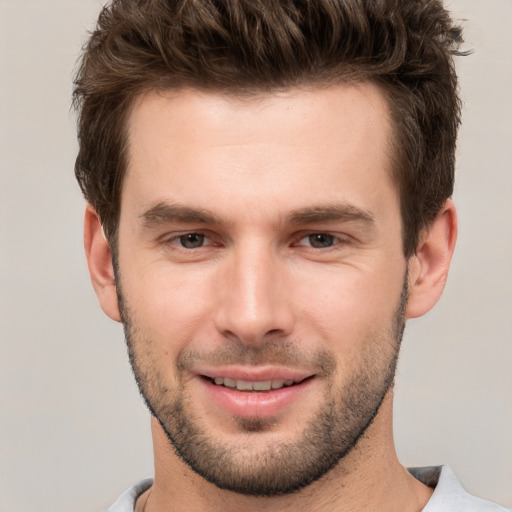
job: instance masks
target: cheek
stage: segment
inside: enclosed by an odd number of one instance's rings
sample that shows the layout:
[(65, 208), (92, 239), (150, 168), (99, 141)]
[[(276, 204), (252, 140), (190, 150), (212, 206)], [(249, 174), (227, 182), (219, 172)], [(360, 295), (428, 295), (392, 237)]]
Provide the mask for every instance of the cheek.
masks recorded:
[(329, 345), (328, 349), (343, 353), (348, 357), (356, 352), (364, 341), (388, 333), (393, 324), (395, 313), (400, 301), (403, 279), (402, 269), (388, 269), (388, 272), (364, 271), (359, 268), (347, 267), (333, 270), (320, 275), (305, 277), (295, 294), (299, 312), (297, 316), (303, 327), (312, 331), (309, 335), (320, 335)]
[(391, 309), (394, 297), (400, 294), (403, 276), (401, 272), (391, 269), (381, 273), (375, 269), (359, 268), (347, 265), (321, 272), (304, 272), (302, 278), (298, 280), (298, 294), (301, 298), (302, 306), (313, 307), (320, 311), (330, 312), (339, 315), (358, 318), (359, 315), (367, 315), (368, 311), (376, 312)]
[(123, 279), (123, 294), (129, 306), (137, 320), (137, 326), (145, 338), (158, 343), (153, 343), (155, 350), (161, 353), (175, 352), (180, 350), (192, 339), (199, 328), (205, 324), (211, 302), (211, 294), (207, 281), (178, 270), (160, 269), (154, 268), (140, 274), (126, 272), (122, 275), (130, 275), (129, 279)]

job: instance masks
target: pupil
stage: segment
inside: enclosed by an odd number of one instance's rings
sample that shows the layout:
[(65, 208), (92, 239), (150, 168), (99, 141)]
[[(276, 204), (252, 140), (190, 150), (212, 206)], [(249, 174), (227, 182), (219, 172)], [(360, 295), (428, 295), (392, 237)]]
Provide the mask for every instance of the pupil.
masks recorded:
[(310, 245), (316, 248), (322, 248), (329, 247), (333, 245), (334, 239), (332, 235), (319, 233), (315, 234), (309, 236)]
[(180, 242), (183, 247), (188, 248), (196, 248), (202, 246), (204, 242), (204, 235), (196, 233), (190, 233), (180, 237)]

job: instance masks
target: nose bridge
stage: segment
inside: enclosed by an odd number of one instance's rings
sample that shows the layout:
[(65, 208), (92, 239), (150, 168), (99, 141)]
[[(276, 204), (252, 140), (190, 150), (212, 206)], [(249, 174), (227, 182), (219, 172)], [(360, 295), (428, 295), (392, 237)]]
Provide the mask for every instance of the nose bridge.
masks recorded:
[(225, 286), (219, 306), (218, 328), (226, 334), (228, 333), (235, 336), (244, 343), (258, 343), (269, 333), (282, 335), (289, 334), (292, 328), (293, 320), (291, 304), (287, 299), (283, 287), (286, 280), (283, 265), (275, 251), (261, 240), (256, 239), (235, 247), (230, 256), (223, 282), (220, 286)]

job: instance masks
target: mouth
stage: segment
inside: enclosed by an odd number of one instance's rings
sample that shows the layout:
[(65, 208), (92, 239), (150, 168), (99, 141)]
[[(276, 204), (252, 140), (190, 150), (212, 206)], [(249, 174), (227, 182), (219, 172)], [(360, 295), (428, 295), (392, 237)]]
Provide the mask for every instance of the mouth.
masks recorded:
[(230, 368), (207, 370), (198, 372), (198, 381), (203, 384), (202, 388), (207, 398), (208, 409), (212, 406), (233, 417), (246, 418), (269, 418), (283, 413), (295, 404), (300, 404), (315, 389), (316, 375), (308, 372), (277, 368)]
[(268, 392), (298, 385), (314, 376), (298, 379), (272, 379), (260, 381), (260, 380), (254, 381), (238, 379), (234, 379), (226, 377), (210, 377), (202, 375), (202, 377), (216, 386), (220, 386), (234, 390), (246, 392)]

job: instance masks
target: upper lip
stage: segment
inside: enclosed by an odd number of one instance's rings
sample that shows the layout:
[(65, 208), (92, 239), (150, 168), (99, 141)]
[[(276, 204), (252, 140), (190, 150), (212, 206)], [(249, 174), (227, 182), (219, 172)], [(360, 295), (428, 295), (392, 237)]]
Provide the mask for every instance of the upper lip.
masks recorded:
[(210, 379), (221, 378), (228, 378), (234, 380), (240, 380), (253, 382), (257, 382), (273, 380), (292, 380), (296, 382), (302, 381), (314, 375), (313, 373), (303, 370), (288, 368), (268, 366), (254, 367), (243, 367), (227, 366), (222, 367), (198, 369), (196, 372), (199, 376), (206, 377)]

